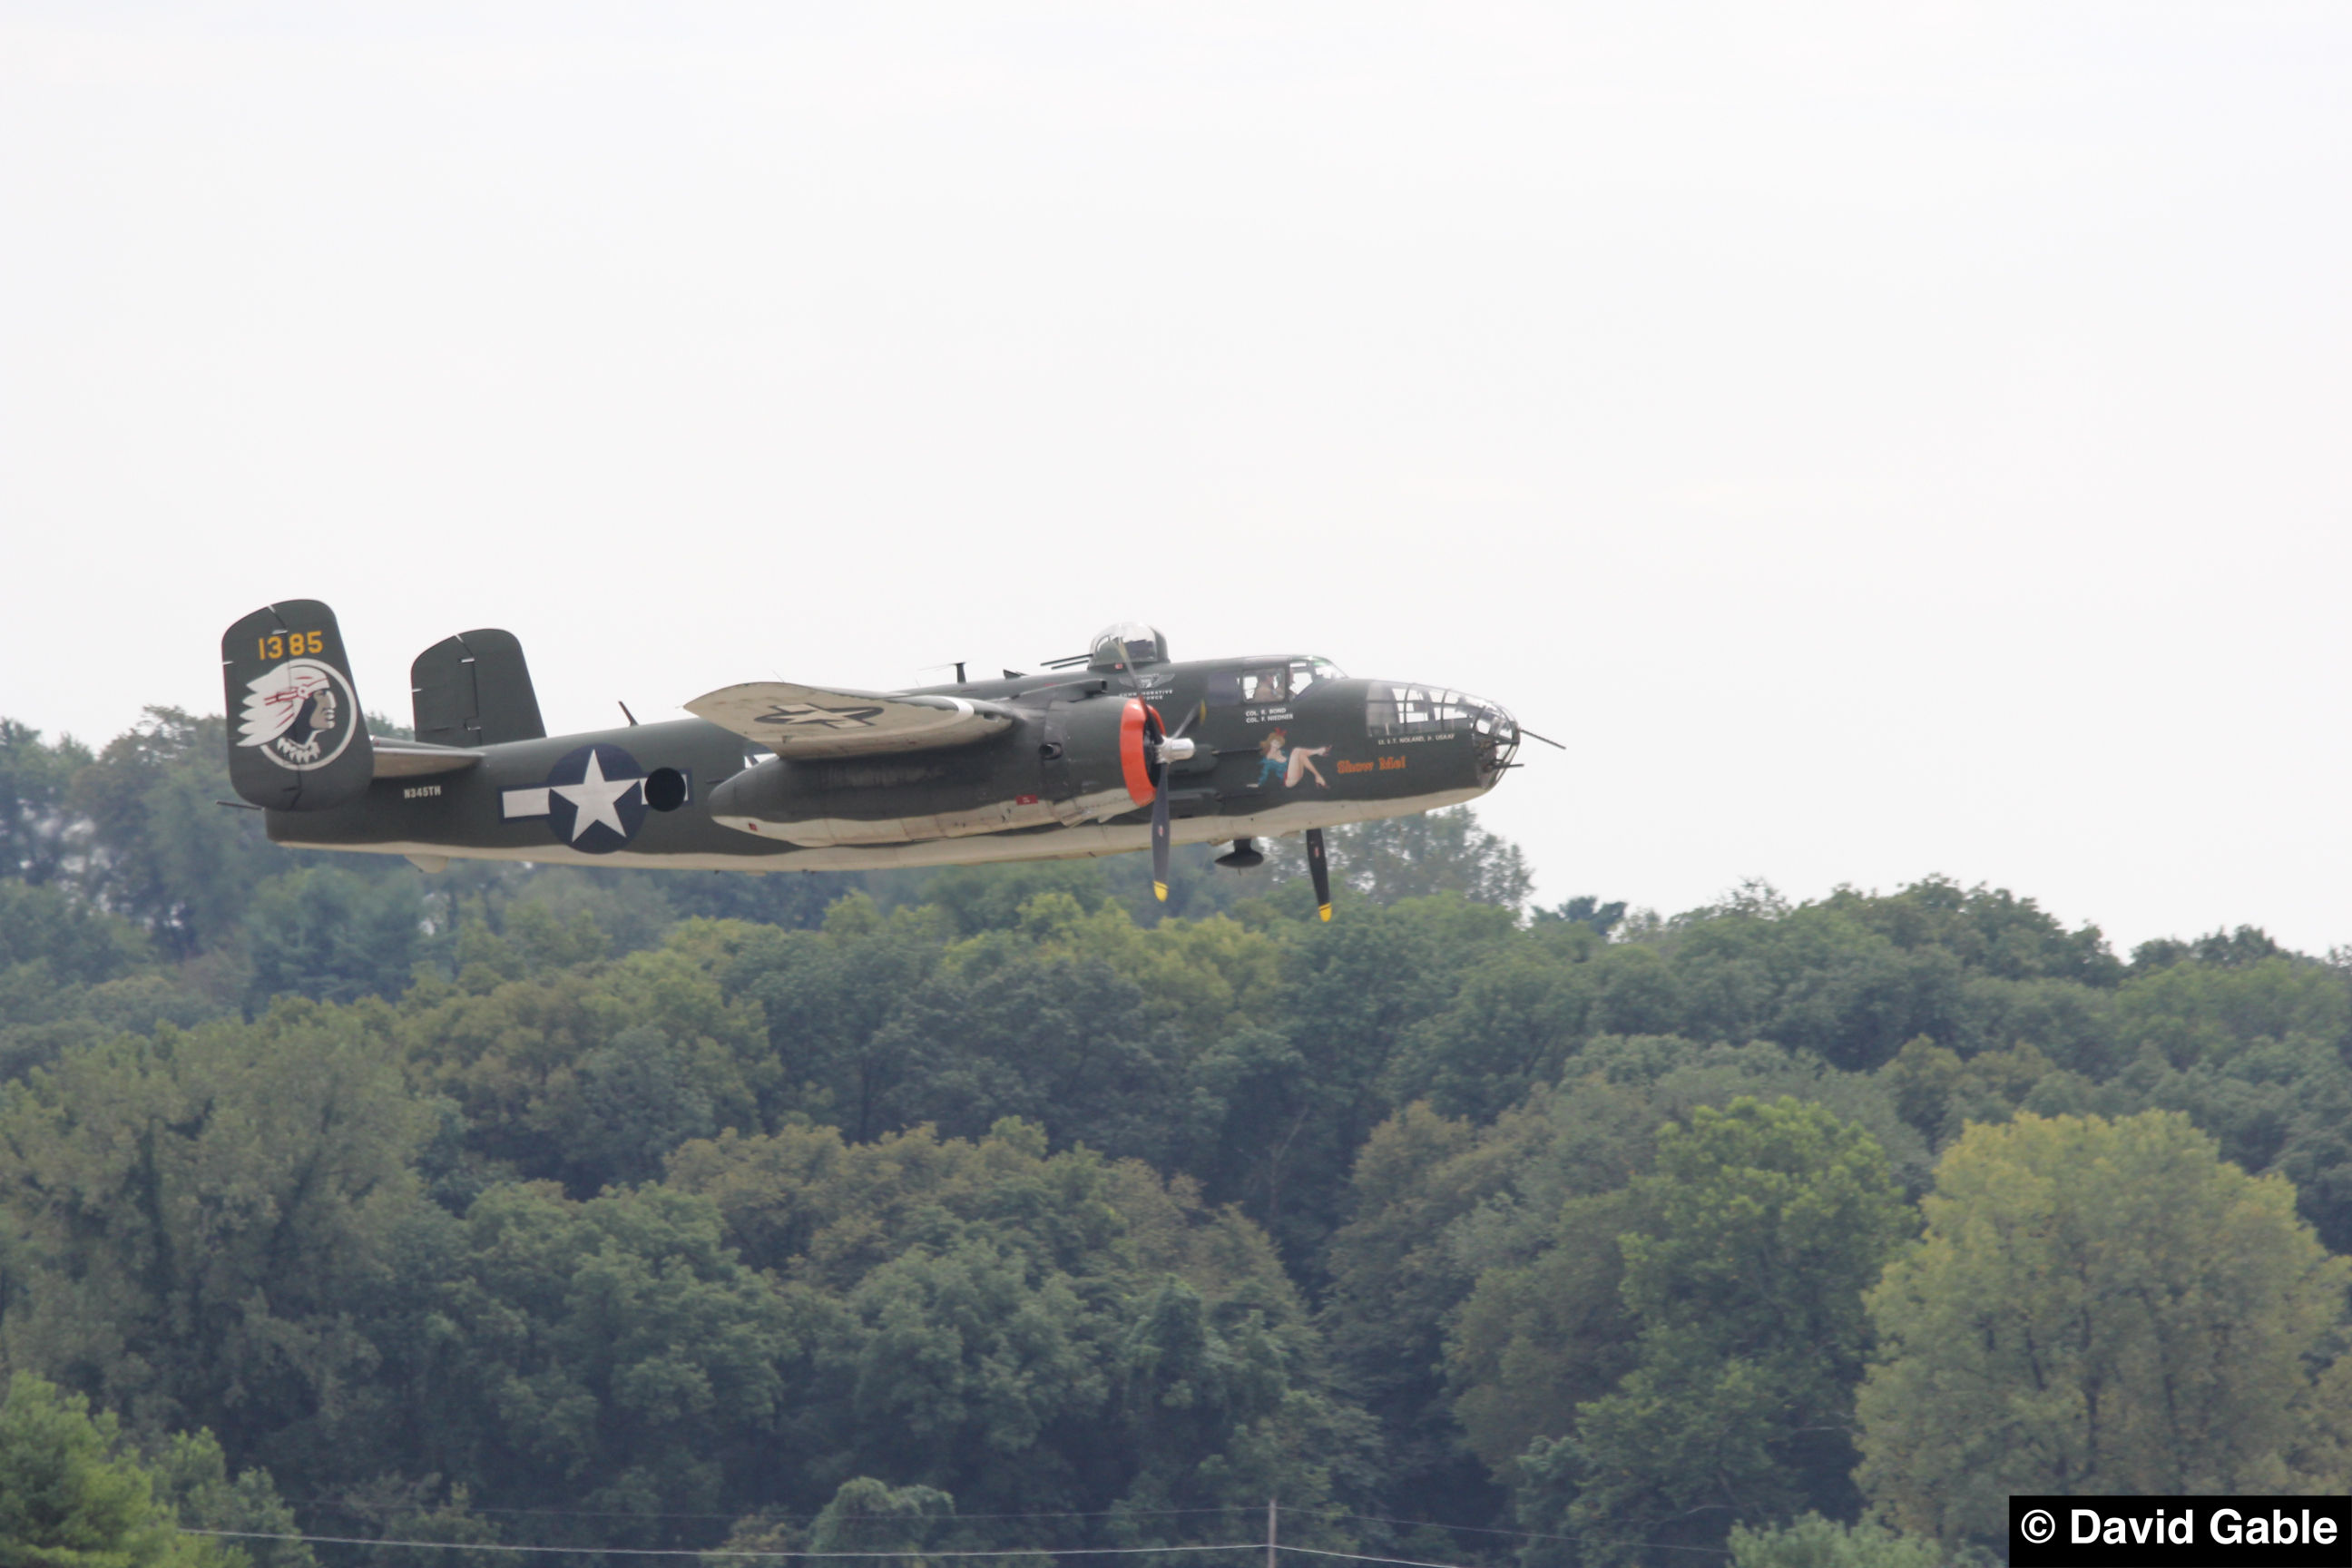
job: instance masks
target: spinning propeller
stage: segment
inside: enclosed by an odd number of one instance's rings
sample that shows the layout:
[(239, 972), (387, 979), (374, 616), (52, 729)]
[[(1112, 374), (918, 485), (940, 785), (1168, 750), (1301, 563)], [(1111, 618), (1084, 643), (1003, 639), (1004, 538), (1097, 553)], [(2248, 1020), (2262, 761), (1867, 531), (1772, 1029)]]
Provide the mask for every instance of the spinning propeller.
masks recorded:
[(1151, 765), (1154, 789), (1150, 837), (1155, 899), (1167, 901), (1171, 847), (1170, 771), (1173, 763), (1188, 761), (1195, 754), (1195, 743), (1184, 738), (1184, 731), (1206, 711), (1205, 700), (1183, 720), (1172, 735), (1158, 736), (1159, 723), (1155, 714), (1147, 723), (1146, 752)]

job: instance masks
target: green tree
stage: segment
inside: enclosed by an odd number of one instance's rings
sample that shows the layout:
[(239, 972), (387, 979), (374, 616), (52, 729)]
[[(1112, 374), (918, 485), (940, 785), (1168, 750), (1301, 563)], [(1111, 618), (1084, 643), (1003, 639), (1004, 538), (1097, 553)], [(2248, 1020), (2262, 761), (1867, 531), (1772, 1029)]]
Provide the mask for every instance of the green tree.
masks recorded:
[(1485, 1128), (1413, 1105), (1374, 1130), (1358, 1161), (1349, 1197), (1349, 1218), (1323, 1254), (1330, 1279), (1324, 1319), (1345, 1387), (1380, 1418), (1387, 1444), (1385, 1480), (1391, 1510), (1483, 1523), (1518, 1475), (1520, 1455), (1538, 1438), (1572, 1437), (1577, 1405), (1605, 1395), (1633, 1365), (1637, 1325), (1623, 1297), (1621, 1235), (1652, 1228), (1647, 1188), (1628, 1190), (1652, 1166), (1660, 1125), (1748, 1096), (1818, 1101), (1893, 1149), (1895, 1170), (1925, 1188), (1926, 1152), (1879, 1083), (1766, 1045), (1716, 1047), (1672, 1037), (1594, 1037), (1569, 1060), (1573, 1078), (1538, 1088)]
[(883, 1560), (903, 1562), (910, 1568), (922, 1568), (926, 1562), (919, 1552), (953, 1522), (955, 1501), (952, 1495), (924, 1486), (893, 1488), (866, 1476), (844, 1482), (810, 1524), (808, 1549), (813, 1552), (905, 1552), (907, 1557)]
[(1056, 1142), (1084, 1142), (1116, 1156), (1150, 1158), (1164, 1164), (1181, 1148), (1185, 1119), (1171, 1115), (1181, 1068), (1182, 1042), (1173, 1026), (1152, 1019), (1139, 988), (1100, 960), (1024, 959), (982, 972), (947, 969), (908, 999), (877, 1037), (874, 1049), (905, 1063), (904, 1074), (883, 1102), (887, 1125), (897, 1129), (927, 1121), (951, 1134), (975, 1138), (1002, 1118), (1016, 1117), (1046, 1128)]
[(267, 842), (258, 813), (225, 809), (216, 803), (236, 798), (227, 778), (226, 724), (217, 717), (198, 718), (175, 709), (150, 708), (142, 723), (111, 742), (75, 779), (71, 805), (89, 824), (90, 851), (81, 884), (103, 907), (144, 927), (168, 950), (183, 956), (221, 945), (238, 930), (256, 884), (287, 868), (284, 853)]
[(1087, 1451), (1066, 1438), (1097, 1426), (1109, 1394), (1099, 1313), (1089, 1311), (1077, 1281), (1023, 1249), (985, 1235), (968, 1235), (940, 1249), (914, 1249), (875, 1268), (841, 1303), (846, 1312), (816, 1350), (816, 1394), (833, 1408), (828, 1437), (821, 1446), (824, 1467), (901, 1476), (985, 1503), (991, 1511), (1082, 1509), (1089, 1500)]
[(1262, 1498), (1286, 1498), (1312, 1530), (1316, 1513), (1331, 1505), (1335, 1469), (1344, 1468), (1363, 1439), (1360, 1416), (1339, 1406), (1319, 1390), (1318, 1345), (1305, 1323), (1245, 1301), (1212, 1302), (1181, 1279), (1170, 1279), (1130, 1303), (1130, 1327), (1118, 1352), (1118, 1410), (1134, 1445), (1135, 1471), (1121, 1504), (1132, 1511), (1127, 1535), (1171, 1533), (1148, 1517), (1164, 1509), (1217, 1509), (1241, 1516)]
[(336, 868), (294, 869), (255, 888), (242, 922), (244, 943), (253, 968), (248, 1005), (265, 1011), (270, 998), (282, 994), (305, 995), (320, 1001), (345, 1002), (365, 995), (394, 997), (408, 988), (423, 942), (424, 900), (415, 878), (364, 878)]
[(1058, 1510), (1092, 1517), (998, 1523), (998, 1534), (1041, 1546), (1215, 1538), (1212, 1516), (1154, 1510), (1261, 1502), (1272, 1489), (1305, 1508), (1333, 1494), (1335, 1473), (1357, 1476), (1366, 1436), (1360, 1415), (1332, 1393), (1318, 1337), (1264, 1235), (1234, 1213), (1207, 1208), (1187, 1183), (1081, 1149), (1052, 1153), (1040, 1128), (1008, 1121), (976, 1141), (940, 1139), (927, 1128), (856, 1145), (827, 1127), (689, 1143), (672, 1160), (672, 1184), (709, 1196), (750, 1262), (782, 1280), (795, 1346), (767, 1494), (816, 1508), (836, 1485), (861, 1476), (947, 1490), (975, 1513), (1024, 1515)]
[(10, 1363), (90, 1386), (143, 1432), (210, 1426), (242, 1462), (261, 1457), (279, 1472), (317, 1462), (321, 1432), (368, 1406), (374, 1352), (360, 1325), (363, 1309), (385, 1278), (385, 1241), (417, 1196), (409, 1161), (424, 1128), (391, 1056), (388, 1014), (283, 1001), (259, 1024), (219, 1023), (79, 1048), (0, 1093), (0, 1258), (5, 1258), (0, 1345)]
[(92, 984), (121, 977), (152, 962), (153, 956), (144, 934), (126, 921), (108, 917), (58, 889), (0, 881), (0, 969), (26, 963), (41, 963), (56, 981)]
[(779, 1366), (792, 1350), (784, 1305), (724, 1242), (722, 1219), (711, 1200), (656, 1185), (574, 1203), (547, 1184), (503, 1184), (488, 1190), (467, 1215), (456, 1247), (431, 1259), (445, 1273), (423, 1298), (422, 1327), (394, 1363), (425, 1408), (412, 1426), (416, 1449), (401, 1457), (413, 1472), (464, 1476), (500, 1507), (588, 1509), (611, 1518), (560, 1521), (573, 1540), (676, 1544), (681, 1533), (670, 1517), (741, 1502), (749, 1478), (771, 1458), (783, 1387)]
[(1973, 1127), (1939, 1162), (1923, 1242), (1894, 1264), (1868, 1299), (1880, 1349), (1861, 1394), (1862, 1485), (1896, 1525), (1952, 1542), (2000, 1536), (2008, 1493), (2167, 1493), (2287, 1489), (2308, 1483), (2292, 1461), (2320, 1417), (2312, 1370), (2344, 1324), (2347, 1264), (2327, 1255), (2294, 1213), (2294, 1194), (2283, 1179), (2252, 1177), (2220, 1160), (2214, 1142), (2177, 1113), (2150, 1112), (2121, 1120), (2022, 1115), (2006, 1125)]
[[(226, 1531), (247, 1537), (300, 1535), (300, 1524), (265, 1469), (249, 1468), (232, 1474), (223, 1448), (209, 1430), (192, 1433), (174, 1433), (152, 1453), (148, 1462), (157, 1497), (171, 1509), (183, 1529)], [(299, 1540), (246, 1539), (225, 1547), (257, 1568), (316, 1568), (316, 1560), (308, 1544)]]
[(201, 1016), (206, 1010), (173, 977), (157, 969), (147, 936), (128, 922), (100, 912), (63, 888), (0, 880), (0, 1081), (22, 1076), (29, 1068), (49, 1062), (70, 1045), (88, 1042), (121, 1028), (151, 1028), (157, 1016)]
[(2352, 1041), (2352, 974), (2309, 960), (2273, 955), (2239, 963), (2181, 963), (2126, 980), (2117, 994), (2116, 1033), (2136, 1051), (2153, 1051), (2176, 1068), (2226, 1061), (2260, 1041), (2301, 1038), (2331, 1044)]
[(1581, 1405), (1605, 1397), (1633, 1367), (1638, 1323), (1626, 1303), (1621, 1240), (1648, 1222), (1644, 1191), (1622, 1189), (1570, 1198), (1560, 1205), (1543, 1251), (1525, 1262), (1499, 1260), (1480, 1271), (1450, 1326), (1444, 1352), (1462, 1440), (1499, 1477), (1512, 1476), (1519, 1457), (1539, 1439), (1561, 1436)]
[(2049, 977), (2095, 986), (2113, 986), (2124, 972), (2097, 927), (2087, 924), (2070, 931), (2027, 898), (1981, 886), (1965, 889), (1948, 879), (1932, 876), (1890, 895), (1864, 894), (1843, 888), (1823, 901), (1827, 908), (1850, 913), (1856, 921), (1908, 951), (1934, 945), (1952, 953), (1968, 970), (2005, 980), (2021, 981)]
[[(1480, 1130), (1414, 1103), (1372, 1130), (1350, 1174), (1353, 1217), (1331, 1237), (1324, 1257), (1330, 1284), (1323, 1319), (1341, 1386), (1378, 1420), (1383, 1440), (1384, 1493), (1392, 1508), (1411, 1517), (1437, 1517), (1478, 1492), (1482, 1479), (1475, 1466), (1465, 1462), (1440, 1372), (1445, 1321), (1468, 1288), (1456, 1254), (1444, 1244), (1449, 1227), (1507, 1184), (1515, 1161), (1491, 1158), (1472, 1163), (1481, 1143)], [(1477, 1513), (1491, 1513), (1496, 1499), (1480, 1499)]]
[(455, 984), (431, 980), (413, 987), (400, 1004), (397, 1031), (415, 1083), (460, 1108), (469, 1154), (487, 1170), (562, 1181), (574, 1195), (590, 1196), (610, 1184), (649, 1180), (677, 1144), (727, 1128), (756, 1131), (782, 1096), (783, 1065), (775, 1058), (759, 1001), (728, 994), (696, 943), (710, 934), (699, 924), (684, 928), (664, 947), (604, 963), (592, 959), (546, 970), (519, 948), (526, 942), (571, 959), (582, 950), (558, 926), (526, 918), (514, 940), (465, 932), (459, 947), (472, 952)]
[(169, 1506), (158, 1501), (150, 1474), (125, 1453), (113, 1415), (93, 1415), (80, 1395), (61, 1395), (55, 1386), (27, 1373), (13, 1375), (0, 1407), (0, 1568), (236, 1568), (240, 1556), (179, 1531)]
[(1847, 1526), (1811, 1512), (1778, 1529), (1734, 1528), (1728, 1541), (1732, 1568), (1940, 1568), (1945, 1556), (1934, 1540), (1904, 1535), (1868, 1521)]
[[(1704, 1107), (1660, 1131), (1656, 1170), (1638, 1185), (1656, 1214), (1651, 1228), (1623, 1237), (1625, 1304), (1641, 1325), (1635, 1364), (1615, 1392), (1580, 1406), (1572, 1455), (1539, 1445), (1528, 1463), (1530, 1489), (1556, 1496), (1572, 1476), (1577, 1495), (1565, 1514), (1572, 1528), (1607, 1541), (1716, 1545), (1732, 1524), (1780, 1519), (1806, 1506), (1849, 1510), (1852, 1401), (1866, 1341), (1861, 1294), (1876, 1277), (1905, 1227), (1904, 1205), (1884, 1152), (1867, 1132), (1818, 1106), (1785, 1098), (1768, 1103), (1742, 1097), (1722, 1111)], [(1631, 1556), (1623, 1547), (1594, 1545), (1587, 1555), (1597, 1562)]]
[(1196, 1058), (1190, 1087), (1214, 1121), (1190, 1167), (1213, 1200), (1239, 1202), (1296, 1258), (1307, 1262), (1343, 1217), (1348, 1171), (1371, 1130), (1396, 1108), (1382, 1087), (1401, 1039), (1450, 1002), (1465, 971), (1520, 936), (1508, 910), (1445, 895), (1357, 910), (1342, 923), (1294, 929), (1283, 941), (1280, 1007), (1262, 1026), (1241, 1028)]
[(54, 744), (44, 744), (38, 731), (14, 720), (0, 719), (0, 879), (16, 879), (38, 887), (67, 876), (75, 858), (86, 851), (84, 826), (69, 805), (73, 777), (91, 762), (88, 749), (66, 736)]
[(969, 937), (988, 931), (1016, 929), (1023, 924), (1024, 908), (1040, 894), (1059, 893), (1075, 900), (1087, 914), (1103, 908), (1111, 897), (1103, 863), (1092, 859), (1078, 861), (1036, 861), (989, 866), (949, 867), (934, 872), (923, 882), (921, 901), (948, 914), (958, 935)]
[(1526, 1096), (1538, 1083), (1557, 1080), (1572, 1051), (1587, 1037), (1613, 964), (1605, 961), (1602, 939), (1580, 922), (1549, 922), (1532, 939), (1509, 942), (1469, 969), (1443, 1009), (1408, 1030), (1387, 1067), (1382, 1088), (1392, 1103), (1425, 1099), (1444, 1113), (1488, 1121)]
[[(1325, 831), (1334, 883), (1379, 906), (1444, 892), (1516, 910), (1526, 902), (1534, 879), (1520, 847), (1479, 825), (1472, 808), (1465, 806), (1415, 816), (1350, 824)], [(1297, 840), (1275, 840), (1270, 871), (1276, 885), (1298, 882), (1307, 875), (1303, 847)]]
[(907, 1037), (877, 1041), (898, 1005), (941, 964), (951, 927), (938, 910), (901, 910), (885, 918), (870, 898), (856, 893), (831, 906), (821, 931), (706, 928), (697, 940), (711, 955), (712, 973), (730, 1001), (762, 1006), (766, 1041), (778, 1079), (778, 1107), (840, 1126), (855, 1139), (870, 1139), (891, 1127), (893, 1102), (910, 1069), (900, 1052)]

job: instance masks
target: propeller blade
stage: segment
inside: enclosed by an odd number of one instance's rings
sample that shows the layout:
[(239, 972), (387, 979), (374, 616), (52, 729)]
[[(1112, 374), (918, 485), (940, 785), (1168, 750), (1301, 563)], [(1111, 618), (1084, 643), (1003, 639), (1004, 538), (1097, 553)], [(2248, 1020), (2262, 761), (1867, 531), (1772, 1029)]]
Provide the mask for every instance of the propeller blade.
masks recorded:
[(1204, 717), (1207, 705), (1204, 699), (1193, 712), (1188, 714), (1173, 733), (1163, 737), (1153, 745), (1153, 759), (1160, 771), (1152, 805), (1151, 837), (1154, 894), (1159, 902), (1167, 902), (1171, 865), (1171, 838), (1170, 797), (1172, 785), (1172, 767), (1175, 763), (1192, 758), (1195, 750), (1193, 743), (1181, 741), (1184, 731), (1196, 717)]
[(1171, 840), (1169, 777), (1163, 767), (1161, 781), (1155, 793), (1152, 806), (1150, 842), (1152, 859), (1153, 888), (1156, 899), (1164, 904), (1168, 899)]
[(1332, 907), (1328, 863), (1324, 837), (1321, 828), (1309, 828), (1305, 835), (1307, 858), (1320, 920), (1328, 923), (1332, 918)]

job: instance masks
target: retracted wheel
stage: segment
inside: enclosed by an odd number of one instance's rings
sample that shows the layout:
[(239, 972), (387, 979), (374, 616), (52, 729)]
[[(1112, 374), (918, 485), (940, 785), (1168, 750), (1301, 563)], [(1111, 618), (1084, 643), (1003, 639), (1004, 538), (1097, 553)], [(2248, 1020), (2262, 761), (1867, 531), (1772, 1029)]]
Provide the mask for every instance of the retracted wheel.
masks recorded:
[(1263, 865), (1265, 858), (1251, 837), (1234, 840), (1234, 848), (1225, 855), (1216, 858), (1214, 864), (1238, 870), (1254, 869)]

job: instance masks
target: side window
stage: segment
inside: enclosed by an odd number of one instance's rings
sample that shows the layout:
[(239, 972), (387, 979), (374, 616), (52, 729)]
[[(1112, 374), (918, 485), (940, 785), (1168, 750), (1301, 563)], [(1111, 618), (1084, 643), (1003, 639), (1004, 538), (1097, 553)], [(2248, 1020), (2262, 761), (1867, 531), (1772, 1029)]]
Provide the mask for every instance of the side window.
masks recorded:
[(1287, 667), (1276, 668), (1244, 672), (1241, 678), (1244, 701), (1255, 704), (1276, 703), (1287, 700), (1290, 694)]
[(1209, 705), (1221, 707), (1238, 705), (1242, 700), (1242, 681), (1238, 673), (1228, 670), (1213, 673), (1208, 679), (1205, 694)]
[(1317, 670), (1312, 661), (1302, 660), (1294, 662), (1290, 667), (1290, 691), (1293, 698), (1304, 693), (1316, 679)]
[(1370, 734), (1379, 735), (1441, 733), (1472, 727), (1477, 717), (1469, 699), (1460, 692), (1408, 686), (1385, 685), (1374, 687), (1367, 700), (1367, 725)]

